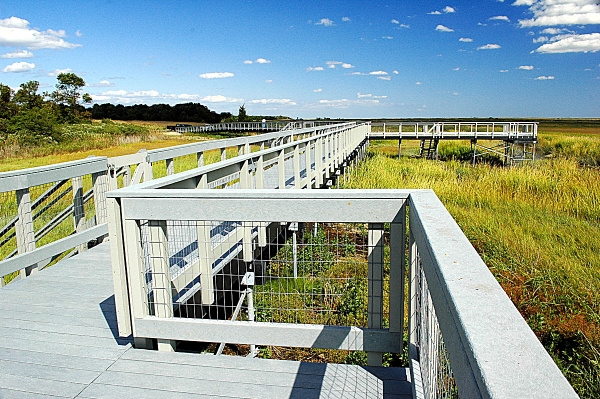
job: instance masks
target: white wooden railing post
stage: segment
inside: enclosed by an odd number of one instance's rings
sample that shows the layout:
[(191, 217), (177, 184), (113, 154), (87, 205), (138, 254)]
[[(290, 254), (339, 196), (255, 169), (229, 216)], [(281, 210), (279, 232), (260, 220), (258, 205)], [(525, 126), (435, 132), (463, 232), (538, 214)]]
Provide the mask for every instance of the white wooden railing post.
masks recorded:
[(294, 180), (294, 188), (298, 189), (302, 188), (301, 184), (300, 173), (300, 151), (299, 146), (297, 143), (294, 147), (293, 158)]
[(204, 166), (204, 152), (198, 152), (197, 155), (197, 166), (200, 167)]
[(165, 160), (166, 168), (166, 172), (169, 177), (175, 173), (174, 162), (173, 158), (168, 158)]
[[(21, 254), (32, 251), (36, 248), (35, 235), (34, 231), (29, 188), (19, 189), (15, 191), (16, 195), (17, 209), (18, 218), (15, 224), (15, 229), (18, 253)], [(20, 270), (20, 277), (23, 278), (33, 273), (37, 273), (37, 264)]]
[[(74, 229), (76, 233), (82, 232), (85, 228), (85, 216), (83, 196), (83, 187), (82, 178), (83, 177), (80, 176), (72, 178), (73, 206), (73, 215)], [(87, 250), (87, 243), (78, 246), (78, 254), (86, 250)]]
[(307, 180), (306, 186), (307, 190), (312, 188), (312, 168), (310, 152), (311, 152), (311, 141), (310, 141), (306, 143), (305, 144), (305, 160), (306, 182)]
[(286, 186), (285, 171), (285, 150), (283, 149), (279, 151), (278, 160), (278, 188), (283, 190)]
[[(383, 268), (384, 255), (383, 224), (379, 223), (370, 223), (368, 227), (368, 328), (379, 329), (383, 328)], [(367, 352), (367, 362), (369, 366), (382, 366), (382, 353), (378, 352)]]
[[(149, 220), (148, 225), (150, 241), (150, 257), (152, 281), (154, 316), (161, 318), (173, 318), (173, 300), (171, 284), (167, 234), (167, 225), (166, 221), (160, 220)], [(158, 351), (175, 351), (175, 345), (174, 341), (158, 339)]]

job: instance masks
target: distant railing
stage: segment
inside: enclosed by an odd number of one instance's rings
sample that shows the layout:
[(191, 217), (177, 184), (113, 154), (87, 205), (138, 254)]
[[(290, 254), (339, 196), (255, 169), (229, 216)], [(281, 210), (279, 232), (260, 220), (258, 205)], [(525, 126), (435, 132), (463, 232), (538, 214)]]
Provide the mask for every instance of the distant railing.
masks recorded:
[[(206, 161), (204, 155), (210, 151), (219, 153), (213, 163), (227, 161), (228, 157), (241, 155), (314, 137), (332, 134), (356, 126), (355, 122), (342, 124), (299, 129), (231, 139), (208, 141), (148, 151), (144, 150), (135, 154), (111, 158), (99, 157), (18, 171), (0, 173), (0, 287), (5, 284), (5, 276), (20, 272), (17, 276), (22, 278), (44, 267), (59, 257), (70, 256), (85, 249), (88, 244), (102, 238), (107, 233), (105, 203), (105, 193), (110, 190), (152, 180), (158, 177), (203, 166)], [(212, 186), (219, 187), (229, 184), (222, 179), (220, 184), (214, 182)], [(285, 148), (284, 160), (290, 158), (289, 147)], [(362, 127), (361, 133), (363, 140), (368, 128)], [(265, 160), (267, 167), (276, 161)], [(312, 147), (322, 140), (312, 140)], [(340, 162), (337, 158), (329, 162)]]
[[(114, 259), (115, 275), (121, 276), (117, 286), (131, 308), (120, 308), (119, 325), (129, 323), (137, 345), (151, 347), (149, 340), (157, 340), (159, 350), (174, 350), (177, 341), (228, 342), (239, 344), (355, 350), (367, 351), (369, 365), (381, 364), (381, 352), (401, 352), (405, 302), (410, 310), (408, 330), (412, 379), (416, 398), (458, 397), (503, 398), (528, 397), (578, 397), (438, 198), (429, 190), (210, 190), (161, 187), (141, 187), (111, 192), (108, 196), (114, 200), (111, 229), (121, 242), (120, 259)], [(214, 275), (208, 271), (216, 263), (209, 250), (222, 242), (241, 247), (241, 252), (229, 260), (231, 266)], [(187, 274), (188, 285), (175, 284), (181, 274)], [(406, 276), (409, 280), (408, 296), (403, 290)], [(261, 226), (268, 232), (261, 236)], [(408, 250), (409, 264), (404, 264)]]
[(476, 139), (485, 140), (513, 140), (536, 141), (538, 122), (424, 122), (392, 122), (390, 123), (372, 123), (369, 137), (374, 138), (425, 139), (447, 139), (470, 140)]

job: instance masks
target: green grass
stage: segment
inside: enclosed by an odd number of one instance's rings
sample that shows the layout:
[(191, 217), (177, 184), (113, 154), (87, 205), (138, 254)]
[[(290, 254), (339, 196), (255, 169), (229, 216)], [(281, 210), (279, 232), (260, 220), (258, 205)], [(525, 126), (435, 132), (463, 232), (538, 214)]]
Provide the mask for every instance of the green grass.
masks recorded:
[[(429, 188), (435, 191), (564, 373), (582, 397), (600, 397), (600, 387), (600, 272), (600, 170), (583, 166), (599, 160), (595, 152), (600, 146), (600, 137), (564, 137), (544, 136), (539, 140), (543, 149), (568, 147), (570, 151), (554, 152), (551, 157), (530, 165), (511, 168), (492, 167), (484, 164), (475, 166), (457, 161), (437, 162), (411, 158), (397, 159), (397, 152), (389, 156), (387, 143), (374, 143), (368, 159), (356, 167), (344, 180), (343, 188)], [(554, 146), (545, 146), (552, 141)]]

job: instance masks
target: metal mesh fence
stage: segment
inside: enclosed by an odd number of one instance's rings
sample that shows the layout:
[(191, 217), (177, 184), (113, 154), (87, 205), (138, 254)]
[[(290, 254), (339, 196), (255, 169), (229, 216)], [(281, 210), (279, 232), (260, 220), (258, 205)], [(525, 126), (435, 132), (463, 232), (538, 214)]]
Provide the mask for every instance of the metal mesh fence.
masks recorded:
[[(259, 322), (300, 323), (367, 327), (368, 269), (368, 228), (366, 224), (210, 221), (188, 222), (143, 221), (141, 225), (142, 270), (149, 314), (164, 317), (181, 317), (220, 320), (251, 320)], [(384, 293), (387, 298), (389, 274), (389, 251), (385, 250)], [(386, 300), (382, 316), (386, 321), (389, 311)]]
[(416, 269), (413, 275), (416, 280), (413, 285), (416, 289), (414, 297), (415, 303), (413, 328), (416, 333), (416, 339), (417, 357), (420, 367), (423, 395), (424, 399), (454, 399), (459, 398), (458, 391), (454, 378), (447, 350), (441, 331), (420, 258), (418, 253), (413, 265)]

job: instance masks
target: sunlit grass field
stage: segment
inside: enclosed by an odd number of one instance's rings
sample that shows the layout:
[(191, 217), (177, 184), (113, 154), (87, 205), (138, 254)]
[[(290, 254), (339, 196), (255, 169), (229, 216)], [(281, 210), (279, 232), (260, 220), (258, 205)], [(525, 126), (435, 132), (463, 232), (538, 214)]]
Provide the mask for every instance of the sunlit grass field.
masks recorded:
[[(383, 141), (371, 143), (369, 158), (344, 177), (343, 188), (429, 188), (435, 191), (562, 370), (582, 397), (600, 397), (600, 224), (600, 170), (596, 167), (600, 159), (600, 136), (590, 129), (586, 131), (541, 133), (538, 154), (541, 158), (533, 165), (529, 164), (511, 168), (494, 167), (484, 164), (475, 166), (459, 161), (430, 161), (408, 157), (397, 158), (397, 144)], [(469, 143), (440, 143), (440, 152), (449, 157)]]

